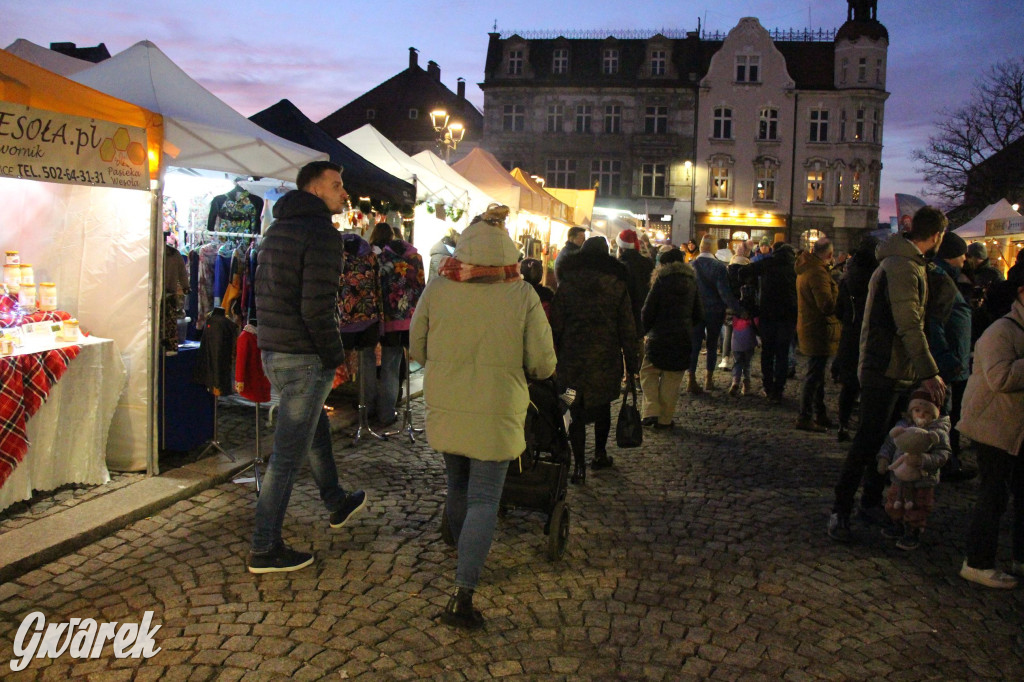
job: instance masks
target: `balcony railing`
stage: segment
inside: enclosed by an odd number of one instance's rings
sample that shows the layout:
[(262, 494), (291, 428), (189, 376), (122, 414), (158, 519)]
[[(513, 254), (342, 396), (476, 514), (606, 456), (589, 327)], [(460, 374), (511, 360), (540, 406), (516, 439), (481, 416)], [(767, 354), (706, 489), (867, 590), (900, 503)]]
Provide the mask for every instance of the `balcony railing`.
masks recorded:
[[(593, 39), (598, 40), (610, 37), (626, 40), (634, 39), (645, 40), (660, 34), (670, 39), (686, 39), (691, 32), (684, 29), (580, 29), (558, 30), (520, 30), (500, 31), (500, 39), (507, 39), (514, 35), (529, 40), (549, 40), (558, 38), (575, 39)], [(770, 29), (769, 34), (774, 42), (833, 42), (837, 33), (836, 29), (782, 29)], [(701, 40), (710, 41), (723, 41), (727, 35), (727, 31), (711, 31), (701, 30), (700, 35)]]

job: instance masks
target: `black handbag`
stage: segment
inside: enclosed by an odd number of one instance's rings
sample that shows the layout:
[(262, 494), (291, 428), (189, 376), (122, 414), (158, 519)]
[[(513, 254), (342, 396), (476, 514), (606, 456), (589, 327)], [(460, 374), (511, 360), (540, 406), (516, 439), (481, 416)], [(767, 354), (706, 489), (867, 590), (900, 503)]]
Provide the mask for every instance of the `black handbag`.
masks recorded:
[[(641, 447), (643, 440), (643, 431), (640, 413), (637, 406), (637, 392), (633, 377), (631, 375), (623, 392), (622, 401), (616, 425), (616, 445), (620, 448), (630, 448)], [(632, 404), (628, 401), (631, 394)]]

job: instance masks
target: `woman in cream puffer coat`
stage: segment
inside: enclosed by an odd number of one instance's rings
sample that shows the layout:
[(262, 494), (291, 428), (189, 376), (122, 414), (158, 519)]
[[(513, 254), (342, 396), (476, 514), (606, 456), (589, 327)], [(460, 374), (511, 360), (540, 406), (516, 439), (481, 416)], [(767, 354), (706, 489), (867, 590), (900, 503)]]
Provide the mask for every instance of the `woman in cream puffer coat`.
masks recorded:
[(473, 628), (483, 625), (480, 613), (472, 608), (472, 597), (492, 540), (499, 502), (509, 462), (525, 450), (524, 426), (529, 400), (527, 378), (544, 379), (554, 374), (556, 358), (549, 323), (534, 288), (519, 277), (518, 251), (502, 225), (509, 209), (500, 206), (482, 215), (462, 233), (453, 256), (440, 264), (438, 276), (431, 280), (418, 303), (410, 329), (410, 357), (424, 365), (424, 394), (426, 405), (426, 433), (429, 445), (444, 455), (447, 472), (447, 518), (458, 547), (456, 591), (441, 618), (450, 625)]
[(1012, 572), (1018, 577), (1024, 577), (1024, 443), (1024, 272), (1014, 283), (1017, 295), (1010, 312), (992, 323), (976, 343), (973, 369), (964, 394), (961, 418), (955, 428), (974, 441), (980, 475), (976, 502), (968, 530), (967, 554), (959, 574), (966, 579), (989, 587), (1013, 588), (1018, 580), (995, 567), (1000, 520), (1011, 493), (1014, 499), (1013, 515)]

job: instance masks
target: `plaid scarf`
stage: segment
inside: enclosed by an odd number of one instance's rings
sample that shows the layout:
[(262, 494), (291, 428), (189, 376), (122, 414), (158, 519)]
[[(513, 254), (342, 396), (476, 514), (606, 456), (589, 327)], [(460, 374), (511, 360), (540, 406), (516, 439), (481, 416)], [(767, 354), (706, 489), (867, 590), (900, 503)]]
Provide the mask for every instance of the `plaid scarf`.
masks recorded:
[(464, 263), (453, 257), (448, 257), (442, 260), (438, 270), (438, 274), (450, 280), (457, 282), (488, 283), (505, 283), (521, 281), (518, 264), (513, 264), (501, 266), (486, 266)]

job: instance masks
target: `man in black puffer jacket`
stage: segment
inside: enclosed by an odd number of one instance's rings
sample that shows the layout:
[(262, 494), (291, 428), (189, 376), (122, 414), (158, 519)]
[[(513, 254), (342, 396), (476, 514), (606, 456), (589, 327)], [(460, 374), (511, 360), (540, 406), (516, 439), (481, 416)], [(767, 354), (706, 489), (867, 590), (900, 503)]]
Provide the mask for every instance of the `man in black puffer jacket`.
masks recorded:
[(348, 493), (340, 487), (332, 450), (329, 424), (323, 405), (332, 386), (335, 370), (344, 360), (336, 299), (344, 262), (342, 240), (330, 217), (343, 210), (347, 196), (341, 178), (341, 166), (321, 160), (301, 168), (296, 183), (299, 188), (286, 194), (274, 207), (275, 222), (268, 228), (260, 247), (254, 286), (259, 327), (258, 342), (265, 371), (280, 398), (273, 450), (257, 502), (253, 540), (248, 562), (249, 573), (264, 573), (296, 570), (312, 564), (313, 554), (291, 550), (282, 541), (281, 528), (296, 471), (308, 454), (311, 472), (330, 517), (331, 528), (340, 527), (366, 503), (363, 491)]

